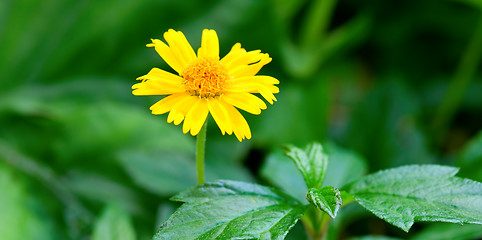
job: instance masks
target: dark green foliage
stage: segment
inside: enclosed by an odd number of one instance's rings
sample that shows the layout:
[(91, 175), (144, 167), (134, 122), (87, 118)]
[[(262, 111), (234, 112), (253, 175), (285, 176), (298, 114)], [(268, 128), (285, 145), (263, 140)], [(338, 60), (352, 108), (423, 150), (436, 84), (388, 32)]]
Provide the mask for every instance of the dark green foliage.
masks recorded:
[(92, 236), (92, 240), (135, 240), (136, 236), (131, 222), (127, 214), (122, 209), (115, 206), (108, 206), (103, 212), (95, 225)]

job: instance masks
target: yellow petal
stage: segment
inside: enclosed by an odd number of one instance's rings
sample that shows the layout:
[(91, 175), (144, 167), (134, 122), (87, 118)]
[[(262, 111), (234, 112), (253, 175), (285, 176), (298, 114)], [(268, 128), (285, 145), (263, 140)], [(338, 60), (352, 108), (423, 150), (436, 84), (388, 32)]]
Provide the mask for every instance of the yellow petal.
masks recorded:
[(276, 79), (276, 78), (269, 76), (265, 76), (260, 75), (256, 76), (250, 76), (235, 78), (232, 79), (233, 84), (242, 83), (252, 83), (271, 84), (279, 84), (279, 80)]
[(182, 64), (171, 50), (169, 46), (160, 40), (158, 39), (151, 39), (152, 43), (151, 44), (147, 44), (146, 46), (151, 47), (155, 47), (155, 49), (168, 65), (172, 67), (175, 71), (181, 74), (183, 70)]
[(204, 123), (209, 112), (206, 99), (199, 98), (186, 115), (183, 126), (183, 132), (186, 133), (190, 130), (192, 136), (194, 136), (198, 134), (201, 128)]
[(157, 68), (153, 68), (148, 74), (137, 78), (139, 80), (143, 80), (143, 82), (135, 84), (131, 87), (134, 89), (133, 94), (136, 95), (167, 95), (182, 92), (186, 90), (182, 82), (184, 80), (180, 77)]
[(175, 104), (179, 101), (190, 96), (189, 94), (184, 92), (185, 93), (179, 93), (170, 95), (165, 97), (150, 107), (150, 111), (151, 110), (153, 114), (162, 114), (170, 111)]
[(221, 100), (219, 102), (221, 103), (226, 110), (232, 123), (233, 131), (235, 135), (240, 142), (245, 138), (249, 139), (251, 138), (251, 134), (249, 126), (245, 119), (238, 110), (231, 105)]
[(149, 72), (149, 73), (145, 75), (138, 78), (136, 79), (139, 80), (149, 80), (147, 79), (156, 80), (166, 80), (164, 81), (170, 80), (170, 81), (182, 83), (183, 82), (183, 78), (179, 76), (166, 71), (162, 70), (158, 68), (152, 68)]
[(236, 43), (231, 49), (229, 53), (224, 57), (220, 60), (221, 64), (225, 65), (229, 63), (232, 59), (240, 54), (245, 53), (246, 51), (245, 49), (241, 48), (241, 44), (240, 43)]
[(229, 87), (229, 92), (237, 92), (256, 93), (260, 93), (260, 89), (265, 89), (270, 92), (273, 93), (277, 93), (279, 92), (279, 88), (273, 85), (265, 85), (258, 83), (240, 83), (242, 84), (238, 84)]
[(225, 67), (229, 70), (231, 70), (239, 66), (246, 65), (260, 61), (263, 55), (260, 50), (255, 50), (253, 51), (248, 52), (244, 53), (241, 53), (234, 57), (229, 62), (225, 64)]
[(232, 131), (231, 121), (227, 112), (227, 111), (219, 101), (218, 99), (214, 98), (209, 100), (208, 101), (208, 106), (209, 112), (210, 112), (221, 131), (223, 135), (226, 133), (230, 135), (232, 134), (233, 130)]
[(261, 68), (265, 65), (271, 61), (271, 59), (268, 54), (263, 54), (260, 50), (256, 50), (248, 52), (244, 49), (243, 49), (239, 43), (236, 43), (233, 47), (229, 53), (220, 61), (228, 70), (233, 77), (253, 76), (258, 73)]
[(135, 84), (131, 87), (134, 89), (132, 93), (135, 95), (166, 95), (183, 92), (185, 91), (185, 89), (183, 85), (178, 83), (173, 83), (169, 81), (161, 81), (147, 80), (147, 81), (140, 83)]
[(172, 107), (168, 116), (167, 121), (169, 123), (174, 122), (175, 125), (179, 125), (183, 120), (189, 111), (192, 107), (198, 100), (199, 98), (195, 96), (189, 96), (184, 98), (179, 101)]
[(268, 54), (263, 54), (263, 56), (260, 61), (256, 63), (248, 65), (241, 65), (234, 68), (230, 70), (230, 75), (236, 78), (248, 76), (253, 76), (257, 74), (261, 69), (264, 65), (268, 64), (272, 60), (269, 56)]
[(170, 93), (157, 89), (153, 89), (146, 86), (148, 85), (144, 82), (142, 83), (138, 83), (133, 85), (132, 88), (134, 89), (132, 92), (133, 95), (137, 95), (141, 96), (148, 95), (167, 95)]
[(277, 79), (267, 76), (252, 76), (250, 77), (245, 77), (237, 78), (233, 79), (229, 88), (229, 92), (238, 92), (255, 93), (259, 93), (271, 104), (273, 104), (273, 100), (276, 101), (276, 99), (273, 94), (279, 92), (279, 88), (273, 85), (280, 83)]
[(238, 108), (246, 111), (253, 114), (257, 115), (261, 113), (261, 109), (266, 109), (266, 105), (262, 100), (255, 96), (251, 94), (247, 93), (225, 93), (222, 97), (223, 100), (232, 105)]
[(216, 60), (219, 60), (219, 42), (218, 37), (215, 31), (213, 30), (204, 29), (202, 35), (202, 39), (201, 46), (198, 50), (198, 57), (203, 57), (212, 58)]
[(167, 42), (169, 45), (171, 51), (176, 58), (180, 64), (180, 67), (184, 69), (192, 60), (196, 59), (196, 56), (194, 51), (183, 34), (183, 33), (179, 31), (177, 33), (175, 30), (171, 29), (164, 33), (164, 37)]
[(273, 101), (277, 101), (276, 97), (273, 94), (271, 90), (266, 87), (262, 85), (258, 88), (259, 93), (271, 104), (273, 104)]

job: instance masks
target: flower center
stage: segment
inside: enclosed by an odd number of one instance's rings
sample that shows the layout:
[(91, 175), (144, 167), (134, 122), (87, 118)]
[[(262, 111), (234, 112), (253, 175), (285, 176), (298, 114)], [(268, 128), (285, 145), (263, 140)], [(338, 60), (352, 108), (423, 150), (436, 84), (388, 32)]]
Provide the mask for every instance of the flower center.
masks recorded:
[(194, 95), (205, 98), (219, 96), (224, 93), (225, 89), (226, 82), (229, 76), (225, 68), (220, 63), (218, 60), (207, 58), (201, 58), (191, 62), (181, 75), (184, 79), (184, 84), (186, 88), (186, 91)]

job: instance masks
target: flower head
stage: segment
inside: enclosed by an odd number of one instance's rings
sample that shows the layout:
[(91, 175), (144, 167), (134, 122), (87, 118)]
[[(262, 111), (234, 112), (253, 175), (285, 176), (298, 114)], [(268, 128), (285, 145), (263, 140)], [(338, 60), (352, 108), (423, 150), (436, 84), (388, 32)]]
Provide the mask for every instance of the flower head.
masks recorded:
[(271, 60), (268, 54), (262, 53), (258, 50), (248, 52), (238, 43), (234, 45), (229, 53), (220, 60), (219, 55), (219, 42), (215, 30), (203, 30), (201, 46), (196, 54), (182, 32), (171, 29), (163, 34), (167, 44), (157, 39), (152, 39), (152, 43), (146, 45), (154, 48), (159, 54), (179, 75), (173, 74), (155, 67), (147, 74), (138, 78), (141, 82), (132, 86), (134, 95), (165, 95), (165, 97), (150, 107), (153, 114), (163, 114), (169, 112), (167, 121), (177, 125), (184, 121), (183, 128), (184, 133), (190, 132), (193, 136), (197, 135), (206, 120), (208, 113), (212, 115), (223, 134), (235, 134), (239, 141), (251, 138), (250, 128), (246, 121), (237, 108), (253, 114), (260, 114), (262, 109), (267, 109), (266, 103), (253, 93), (258, 93), (271, 104), (277, 100), (273, 94), (280, 91), (274, 84), (280, 84), (278, 80), (269, 76), (255, 76), (264, 65), (268, 64)]

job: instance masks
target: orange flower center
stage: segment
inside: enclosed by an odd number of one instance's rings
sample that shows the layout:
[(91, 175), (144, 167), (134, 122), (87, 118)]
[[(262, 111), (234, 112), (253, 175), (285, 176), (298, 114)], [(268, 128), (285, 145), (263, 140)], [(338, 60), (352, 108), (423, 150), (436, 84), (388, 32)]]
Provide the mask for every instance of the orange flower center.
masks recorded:
[(184, 84), (186, 88), (186, 91), (194, 95), (204, 98), (219, 96), (223, 94), (225, 90), (226, 83), (229, 77), (229, 76), (225, 68), (220, 63), (218, 60), (207, 58), (201, 58), (195, 60), (189, 64), (187, 68), (183, 72), (181, 76), (184, 78)]

